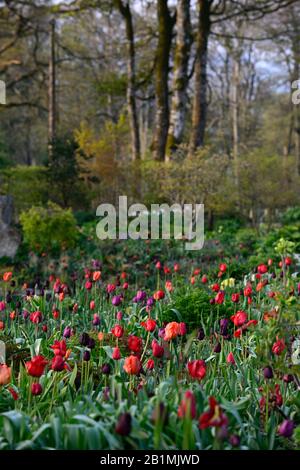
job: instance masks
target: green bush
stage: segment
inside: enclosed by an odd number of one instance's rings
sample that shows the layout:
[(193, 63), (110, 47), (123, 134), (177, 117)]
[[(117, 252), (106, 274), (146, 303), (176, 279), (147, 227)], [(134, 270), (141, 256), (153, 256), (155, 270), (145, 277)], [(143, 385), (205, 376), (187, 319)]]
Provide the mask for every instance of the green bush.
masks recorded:
[(23, 230), (25, 241), (33, 251), (40, 253), (45, 251), (47, 252), (58, 253), (63, 249), (75, 247), (74, 246), (78, 237), (78, 232), (75, 219), (71, 210), (69, 209), (63, 209), (53, 203), (49, 203), (46, 207), (33, 207), (29, 210), (21, 213), (20, 220)]
[(282, 216), (282, 218), (281, 219), (283, 224), (287, 224), (287, 225), (295, 223), (300, 223), (300, 207), (293, 207), (288, 209), (287, 209)]
[(34, 205), (38, 206), (46, 204), (48, 197), (47, 168), (40, 166), (21, 166), (6, 168), (3, 172), (2, 190), (5, 194), (9, 194), (13, 196), (14, 204), (17, 214), (28, 209)]
[(199, 327), (203, 324), (207, 325), (216, 320), (219, 312), (220, 318), (228, 315), (232, 306), (225, 303), (220, 305), (217, 304), (211, 305), (209, 301), (211, 297), (208, 292), (201, 289), (197, 289), (187, 292), (183, 289), (176, 293), (176, 294), (168, 308), (163, 314), (163, 320), (167, 322), (170, 321), (182, 321), (187, 324), (189, 331)]

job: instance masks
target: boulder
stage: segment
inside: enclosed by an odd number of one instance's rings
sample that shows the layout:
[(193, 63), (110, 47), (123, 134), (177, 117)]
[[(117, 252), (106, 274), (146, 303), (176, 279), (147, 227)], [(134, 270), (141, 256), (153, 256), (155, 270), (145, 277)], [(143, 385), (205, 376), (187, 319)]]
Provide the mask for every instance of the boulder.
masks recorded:
[(20, 243), (20, 236), (17, 231), (13, 228), (12, 224), (13, 220), (13, 201), (12, 197), (8, 195), (3, 195), (5, 196), (0, 196), (0, 257), (7, 257), (12, 258), (15, 256)]

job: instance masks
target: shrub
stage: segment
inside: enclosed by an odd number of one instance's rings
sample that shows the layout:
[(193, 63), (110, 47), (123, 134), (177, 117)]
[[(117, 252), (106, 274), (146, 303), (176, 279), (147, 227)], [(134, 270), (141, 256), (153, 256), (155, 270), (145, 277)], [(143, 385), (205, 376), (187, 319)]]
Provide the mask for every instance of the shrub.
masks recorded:
[(178, 292), (167, 310), (163, 313), (163, 321), (182, 321), (187, 324), (189, 331), (200, 327), (202, 323), (206, 324), (217, 319), (217, 311), (221, 315), (226, 316), (231, 306), (226, 305), (226, 303), (221, 305), (210, 305), (209, 301), (211, 297), (208, 292), (201, 289), (196, 289), (186, 293), (184, 290)]
[(70, 209), (65, 210), (50, 202), (46, 207), (33, 207), (29, 210), (24, 212), (20, 215), (20, 221), (23, 229), (25, 241), (33, 251), (40, 253), (45, 251), (55, 253), (59, 253), (62, 249), (71, 248), (75, 245), (78, 235), (75, 219)]
[(40, 166), (33, 167), (20, 165), (15, 167), (7, 168), (3, 171), (3, 193), (12, 195), (14, 202), (14, 206), (16, 210), (17, 214), (28, 209), (34, 205), (42, 205), (46, 203), (48, 195), (48, 186), (46, 176), (47, 168)]

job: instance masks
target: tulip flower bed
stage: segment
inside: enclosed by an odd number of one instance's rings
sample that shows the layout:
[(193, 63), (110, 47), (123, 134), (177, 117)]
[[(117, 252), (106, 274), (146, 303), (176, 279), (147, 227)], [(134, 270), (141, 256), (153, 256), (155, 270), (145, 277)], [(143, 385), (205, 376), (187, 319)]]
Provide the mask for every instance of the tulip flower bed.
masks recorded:
[[(0, 364), (0, 449), (146, 449), (298, 449), (300, 444), (300, 359), (300, 341), (297, 326), (300, 316), (299, 289), (293, 257), (276, 252), (273, 259), (235, 277), (230, 274), (230, 261), (222, 260), (217, 267), (195, 266), (181, 260), (171, 260), (166, 264), (157, 260), (147, 267), (149, 276), (134, 278), (129, 269), (122, 267), (116, 276), (110, 274), (109, 269), (94, 262), (87, 265), (74, 276), (61, 280), (52, 272), (46, 283), (41, 281), (33, 288), (15, 283), (14, 272), (2, 272), (0, 302), (0, 338), (6, 345), (6, 363)], [(125, 252), (123, 266), (129, 264)]]

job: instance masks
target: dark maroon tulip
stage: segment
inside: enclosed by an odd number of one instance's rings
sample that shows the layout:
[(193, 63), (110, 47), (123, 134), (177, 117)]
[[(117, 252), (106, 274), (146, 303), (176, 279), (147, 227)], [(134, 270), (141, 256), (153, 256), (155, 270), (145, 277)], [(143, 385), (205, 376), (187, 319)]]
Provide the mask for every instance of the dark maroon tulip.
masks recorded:
[(205, 338), (205, 334), (203, 328), (199, 328), (197, 336), (197, 339), (201, 341), (202, 340)]
[(221, 351), (221, 343), (219, 342), (215, 345), (214, 350), (215, 353), (220, 353)]
[(83, 356), (83, 360), (87, 362), (89, 361), (91, 356), (89, 351), (84, 351)]
[(291, 374), (286, 374), (283, 376), (283, 380), (285, 383), (289, 383), (294, 381), (294, 376)]
[(102, 373), (106, 375), (109, 375), (111, 371), (111, 367), (110, 364), (107, 363), (103, 365), (102, 368)]
[(159, 404), (154, 407), (151, 419), (153, 423), (157, 423), (159, 420), (163, 425), (167, 424), (168, 420), (168, 412), (167, 407), (163, 404), (165, 403), (160, 402)]
[(228, 320), (226, 319), (221, 319), (220, 322), (220, 333), (222, 336), (226, 336), (228, 333)]
[(80, 337), (79, 341), (82, 346), (88, 346), (90, 338), (88, 334), (84, 332), (83, 332)]
[(120, 415), (117, 423), (115, 429), (116, 433), (117, 433), (123, 436), (127, 436), (130, 434), (131, 430), (131, 415), (128, 413), (124, 413)]
[(268, 366), (263, 369), (263, 374), (265, 379), (272, 379), (273, 377), (273, 371), (271, 367), (269, 366)]
[(43, 391), (42, 386), (40, 383), (33, 383), (31, 386), (31, 391), (32, 395), (36, 396), (41, 395), (42, 391)]

